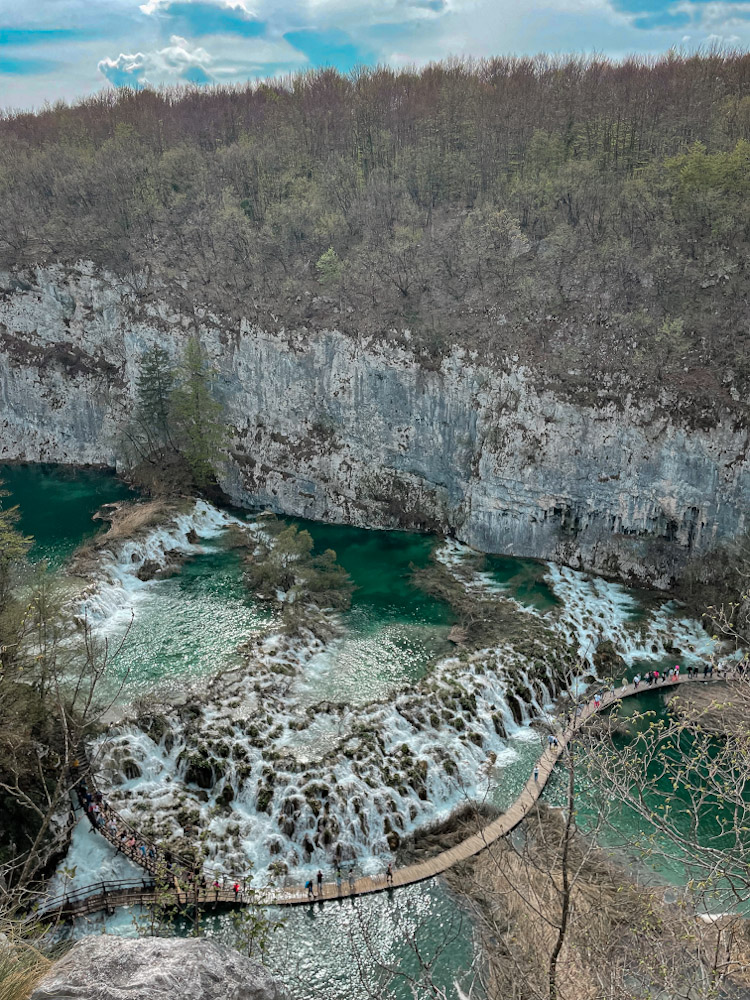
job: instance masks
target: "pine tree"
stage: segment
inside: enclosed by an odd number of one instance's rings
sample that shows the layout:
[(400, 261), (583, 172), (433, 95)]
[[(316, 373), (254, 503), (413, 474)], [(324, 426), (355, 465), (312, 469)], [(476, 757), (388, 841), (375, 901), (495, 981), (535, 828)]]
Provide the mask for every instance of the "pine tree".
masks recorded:
[(174, 365), (166, 351), (156, 345), (143, 354), (136, 384), (136, 419), (157, 450), (162, 450), (172, 442), (170, 423), (170, 401), (175, 381)]
[(214, 479), (216, 465), (220, 462), (228, 431), (222, 421), (222, 405), (215, 397), (215, 372), (210, 367), (197, 337), (192, 337), (187, 344), (179, 372), (178, 383), (171, 393), (171, 417), (177, 440), (176, 444), (191, 470), (196, 486), (206, 486)]

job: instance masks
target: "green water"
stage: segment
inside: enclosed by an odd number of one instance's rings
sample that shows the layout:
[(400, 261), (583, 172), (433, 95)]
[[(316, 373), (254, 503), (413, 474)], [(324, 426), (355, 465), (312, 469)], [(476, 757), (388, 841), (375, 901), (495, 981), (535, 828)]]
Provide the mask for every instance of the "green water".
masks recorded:
[[(370, 1000), (375, 996), (387, 1000), (414, 1000), (408, 977), (421, 978), (414, 949), (406, 942), (414, 940), (424, 961), (430, 964), (432, 981), (448, 997), (456, 997), (456, 982), (466, 990), (471, 980), (475, 955), (471, 921), (442, 882), (434, 881), (355, 901), (344, 899), (340, 903), (299, 907), (284, 911), (284, 926), (275, 933), (265, 960), (285, 984), (293, 1000), (320, 997), (329, 1000)], [(217, 937), (232, 941), (231, 929), (224, 920), (216, 928)], [(426, 990), (418, 996), (439, 996)], [(474, 997), (481, 996), (475, 987)]]
[[(434, 982), (454, 995), (454, 982), (467, 978), (475, 958), (471, 924), (442, 884), (435, 882), (356, 902), (321, 908), (296, 909), (286, 914), (285, 926), (274, 938), (268, 962), (282, 972), (293, 998), (308, 996), (310, 987), (331, 1000), (364, 1000), (374, 994), (406, 1000), (413, 995), (406, 979), (379, 970), (380, 961), (409, 974), (417, 971), (406, 937), (413, 934), (433, 966)], [(431, 660), (446, 649), (446, 636), (454, 619), (450, 607), (419, 590), (411, 582), (412, 568), (428, 565), (434, 541), (423, 536), (304, 523), (314, 538), (317, 551), (332, 547), (356, 584), (351, 609), (341, 616), (343, 631), (331, 654), (311, 670), (314, 694), (356, 701), (377, 697), (421, 675)], [(113, 649), (126, 631), (128, 635), (115, 664), (119, 675), (126, 673), (129, 697), (158, 685), (201, 676), (233, 662), (236, 647), (252, 630), (272, 624), (275, 614), (253, 600), (243, 585), (240, 555), (214, 538), (203, 542), (203, 552), (183, 565), (178, 575), (132, 590), (127, 605), (107, 619), (104, 631)], [(80, 543), (98, 530), (92, 516), (101, 504), (132, 497), (132, 491), (106, 472), (55, 467), (9, 466), (0, 471), (23, 515), (22, 530), (35, 536), (34, 555), (59, 566)], [(104, 925), (114, 933), (132, 933), (131, 913), (122, 910)], [(228, 932), (219, 922), (212, 930), (222, 937)]]
[(184, 564), (177, 575), (157, 581), (131, 595), (131, 604), (110, 618), (103, 630), (112, 648), (121, 647), (112, 660), (118, 679), (127, 678), (126, 696), (128, 700), (155, 687), (179, 687), (187, 680), (195, 680), (242, 662), (236, 648), (255, 630), (268, 627), (274, 623), (275, 615), (250, 597), (243, 583), (239, 553), (213, 541), (203, 543), (204, 552)]
[[(325, 697), (354, 704), (381, 697), (422, 675), (430, 662), (447, 650), (447, 634), (454, 619), (449, 606), (413, 586), (412, 568), (429, 565), (434, 539), (412, 534), (375, 531), (299, 522), (312, 533), (317, 551), (332, 547), (356, 585), (350, 610), (341, 615), (342, 636), (306, 668), (304, 682), (310, 700)], [(128, 692), (132, 695), (168, 681), (176, 686), (187, 677), (202, 677), (234, 661), (236, 646), (253, 630), (273, 624), (275, 613), (257, 603), (243, 587), (240, 556), (215, 538), (174, 577), (149, 584), (131, 596), (135, 615), (117, 668), (128, 673)], [(406, 927), (420, 932), (431, 945), (449, 939), (438, 965), (440, 985), (452, 988), (453, 979), (467, 974), (474, 955), (470, 923), (455, 928), (457, 906), (442, 885), (430, 883), (355, 904), (293, 911), (273, 946), (274, 962), (290, 970), (293, 954), (300, 981), (314, 985), (332, 1000), (367, 997), (352, 953), (363, 955), (369, 940), (377, 941), (380, 958), (395, 966), (408, 965), (411, 953), (403, 942)], [(5, 466), (0, 473), (23, 512), (22, 530), (36, 536), (34, 555), (59, 565), (98, 525), (90, 519), (100, 504), (132, 497), (131, 491), (113, 476), (97, 470), (76, 471), (52, 467)], [(544, 566), (536, 562), (488, 556), (484, 572), (521, 602), (545, 612), (558, 603), (543, 578)], [(512, 753), (497, 763), (496, 805), (506, 807), (525, 783), (541, 746), (538, 737), (529, 731), (508, 741)], [(623, 839), (641, 830), (639, 818), (623, 809), (616, 818)], [(106, 625), (114, 641), (127, 628), (131, 610), (125, 608)], [(661, 866), (658, 877), (678, 883), (686, 878), (679, 862)], [(547, 797), (552, 803), (562, 801), (563, 775), (555, 774)], [(625, 713), (653, 707), (657, 694), (626, 703)], [(403, 1000), (411, 996), (405, 983), (396, 984), (393, 995)], [(586, 810), (595, 806), (582, 795), (581, 822), (586, 827)], [(290, 980), (294, 997), (305, 994)]]
[(523, 605), (534, 608), (543, 613), (559, 606), (559, 602), (551, 588), (544, 578), (546, 564), (534, 560), (522, 559), (507, 556), (487, 554), (485, 558), (485, 573), (493, 581), (509, 591), (512, 596)]
[(394, 690), (418, 679), (434, 660), (448, 651), (447, 637), (455, 618), (450, 605), (420, 590), (412, 583), (413, 569), (428, 566), (434, 545), (434, 538), (409, 533), (377, 531), (308, 522), (297, 522), (312, 534), (316, 552), (333, 548), (340, 564), (349, 572), (355, 586), (350, 610), (341, 615), (344, 634), (311, 664), (306, 673), (308, 700), (327, 699), (357, 704), (385, 697)]
[[(424, 962), (429, 964), (432, 984), (452, 1000), (457, 997), (455, 984), (467, 991), (473, 983), (473, 998), (483, 998), (476, 976), (476, 959), (471, 919), (441, 881), (431, 880), (421, 884), (361, 899), (266, 911), (273, 920), (282, 920), (282, 926), (275, 931), (261, 960), (283, 984), (291, 1000), (415, 1000), (408, 977), (419, 980), (421, 973), (410, 939), (415, 941)], [(137, 936), (134, 920), (144, 924), (147, 916), (138, 908), (119, 908), (111, 917), (100, 914), (77, 922), (66, 932), (70, 939), (103, 932), (129, 937)], [(201, 922), (201, 934), (242, 950), (242, 944), (231, 914), (206, 915)], [(175, 923), (174, 934), (188, 936), (193, 928), (183, 921)], [(416, 995), (421, 998), (443, 996), (426, 990)]]
[(0, 479), (12, 495), (4, 500), (5, 505), (20, 505), (21, 519), (19, 528), (23, 533), (33, 535), (35, 542), (31, 554), (33, 560), (47, 559), (51, 565), (57, 566), (70, 556), (76, 547), (99, 530), (102, 524), (91, 519), (102, 504), (133, 498), (134, 492), (113, 474), (102, 470), (71, 468), (53, 465), (24, 465), (0, 465)]
[[(671, 780), (681, 772), (692, 753), (691, 738), (683, 733), (679, 744), (663, 745), (664, 755), (650, 762), (643, 772), (644, 806), (659, 816), (669, 802), (670, 826), (676, 835), (675, 840), (647, 820), (643, 815), (611, 793), (596, 773), (590, 774), (591, 761), (583, 749), (577, 763), (577, 822), (582, 830), (595, 834), (597, 841), (615, 857), (617, 863), (632, 867), (644, 882), (682, 887), (691, 882), (695, 884), (707, 878), (701, 852), (707, 850), (725, 852), (726, 863), (738, 853), (733, 833), (734, 817), (726, 804), (713, 802), (706, 786), (698, 815), (683, 782)], [(617, 708), (617, 728), (612, 745), (623, 750), (632, 745), (655, 724), (669, 724), (671, 718), (666, 699), (667, 691), (660, 688), (645, 689), (644, 694), (630, 697)], [(730, 891), (726, 881), (714, 879), (701, 903), (709, 912), (748, 911), (748, 902)], [(558, 767), (545, 790), (545, 798), (550, 804), (562, 807), (566, 800), (567, 773)], [(743, 864), (735, 866), (739, 884), (747, 880)], [(718, 752), (719, 741), (709, 739), (708, 756), (699, 759), (711, 760), (711, 743)], [(694, 790), (701, 784), (694, 772), (688, 782)], [(745, 800), (750, 802), (750, 788), (745, 788)]]
[[(331, 547), (356, 583), (351, 608), (339, 616), (342, 634), (308, 664), (296, 693), (303, 705), (326, 699), (358, 704), (380, 698), (421, 676), (431, 662), (448, 650), (447, 635), (453, 620), (451, 607), (417, 589), (411, 582), (411, 567), (428, 564), (433, 542), (423, 536), (376, 532), (301, 522), (313, 535), (317, 552)], [(275, 625), (279, 612), (254, 598), (244, 586), (241, 554), (218, 539), (202, 540), (203, 553), (184, 564), (178, 575), (151, 583), (129, 595), (127, 605), (107, 621), (105, 631), (113, 645), (125, 640), (114, 661), (120, 678), (127, 672), (129, 697), (158, 685), (174, 686), (187, 679), (197, 679), (240, 662), (236, 649), (251, 633)]]

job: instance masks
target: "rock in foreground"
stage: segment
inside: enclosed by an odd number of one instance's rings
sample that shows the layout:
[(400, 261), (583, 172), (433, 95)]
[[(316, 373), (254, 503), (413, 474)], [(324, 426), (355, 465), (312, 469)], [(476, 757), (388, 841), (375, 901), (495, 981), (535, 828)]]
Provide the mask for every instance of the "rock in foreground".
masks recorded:
[(164, 938), (125, 939), (107, 935), (86, 937), (77, 943), (67, 955), (57, 962), (32, 995), (31, 1000), (165, 1000), (272, 1000), (284, 1000), (284, 992), (266, 969), (226, 946), (207, 940)]

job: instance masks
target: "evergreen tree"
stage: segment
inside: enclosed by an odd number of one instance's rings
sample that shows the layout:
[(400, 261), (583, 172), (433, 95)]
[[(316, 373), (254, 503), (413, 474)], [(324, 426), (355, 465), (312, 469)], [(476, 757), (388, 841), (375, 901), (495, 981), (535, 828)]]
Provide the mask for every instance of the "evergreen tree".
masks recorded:
[(176, 445), (187, 462), (197, 486), (205, 486), (213, 480), (216, 466), (221, 458), (227, 434), (225, 425), (221, 422), (222, 406), (215, 397), (215, 372), (211, 369), (197, 337), (191, 337), (186, 346), (178, 378), (178, 383), (171, 393), (171, 417), (177, 440)]
[(341, 276), (342, 266), (341, 261), (332, 246), (327, 251), (320, 256), (315, 265), (319, 281), (324, 285), (332, 285), (336, 283)]
[(175, 381), (174, 367), (168, 353), (156, 345), (144, 353), (141, 359), (140, 371), (136, 383), (136, 420), (146, 435), (154, 450), (162, 450), (172, 442), (170, 423), (170, 401)]

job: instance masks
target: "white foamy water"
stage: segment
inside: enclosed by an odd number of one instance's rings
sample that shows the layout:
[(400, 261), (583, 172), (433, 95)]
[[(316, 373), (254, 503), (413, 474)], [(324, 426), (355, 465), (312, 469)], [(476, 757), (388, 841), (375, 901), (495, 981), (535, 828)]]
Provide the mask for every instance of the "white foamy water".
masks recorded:
[(141, 880), (145, 873), (121, 854), (117, 853), (105, 838), (95, 832), (86, 816), (81, 816), (73, 830), (69, 849), (65, 859), (48, 885), (48, 895), (50, 899), (93, 886), (92, 892), (96, 891), (97, 885), (103, 881), (118, 880)]
[[(580, 657), (591, 662), (598, 642), (606, 640), (612, 641), (628, 667), (632, 667), (635, 662), (647, 661), (660, 662), (672, 656), (678, 662), (699, 662), (712, 652), (714, 644), (699, 621), (681, 616), (675, 603), (668, 600), (644, 613), (635, 595), (622, 585), (549, 563), (547, 578), (561, 605), (557, 617), (558, 626), (565, 638), (576, 646)], [(667, 649), (673, 645), (679, 651), (673, 652)]]
[[(127, 677), (120, 699), (130, 700), (159, 688), (173, 689), (242, 661), (236, 649), (254, 632), (267, 627), (275, 618), (246, 592), (242, 583), (239, 553), (229, 553), (222, 542), (228, 527), (238, 525), (250, 533), (256, 528), (199, 500), (185, 512), (131, 540), (114, 540), (97, 551), (97, 580), (84, 591), (79, 609), (91, 623), (95, 637), (106, 645), (109, 663), (108, 682), (113, 690)], [(146, 563), (171, 571), (163, 578), (139, 579), (139, 573)]]
[[(112, 787), (115, 804), (137, 826), (151, 817), (175, 838), (205, 832), (209, 868), (243, 875), (253, 868), (255, 884), (265, 885), (271, 877), (298, 881), (322, 866), (327, 872), (337, 859), (366, 873), (381, 872), (399, 841), (467, 802), (488, 799), (506, 807), (520, 788), (539, 749), (539, 734), (528, 726), (532, 720), (548, 717), (557, 690), (580, 658), (591, 662), (597, 643), (610, 638), (628, 666), (646, 659), (663, 660), (671, 640), (678, 646), (680, 659), (703, 656), (711, 644), (697, 622), (680, 619), (669, 602), (644, 612), (634, 594), (616, 584), (552, 565), (546, 567), (546, 579), (561, 604), (543, 615), (514, 601), (524, 637), (521, 649), (510, 643), (470, 654), (453, 655), (406, 675), (397, 662), (410, 655), (413, 631), (428, 628), (440, 639), (448, 629), (438, 626), (394, 624), (376, 633), (345, 633), (339, 616), (330, 615), (327, 640), (305, 631), (292, 638), (275, 631), (253, 637), (246, 650), (246, 663), (185, 709), (165, 707), (155, 740), (131, 724), (120, 726), (101, 742), (101, 783)], [(119, 593), (140, 593), (150, 585), (133, 586), (131, 563), (163, 555), (190, 530), (214, 538), (230, 523), (211, 508), (157, 533), (132, 554), (120, 553), (107, 585)], [(472, 550), (450, 541), (437, 550), (437, 557), (469, 591), (507, 601), (509, 589), (471, 566)], [(139, 763), (140, 776), (126, 780), (122, 770), (126, 757)], [(414, 649), (424, 655), (425, 642), (414, 642)]]
[[(102, 782), (116, 781), (118, 806), (133, 824), (146, 815), (169, 818), (175, 836), (183, 834), (177, 816), (194, 809), (192, 821), (206, 831), (210, 867), (243, 875), (253, 866), (256, 884), (264, 884), (280, 863), (295, 881), (321, 866), (329, 869), (334, 858), (357, 864), (359, 872), (381, 872), (395, 845), (390, 841), (410, 835), (426, 823), (447, 818), (455, 808), (470, 801), (485, 800), (526, 744), (534, 754), (540, 737), (528, 729), (529, 719), (540, 714), (552, 695), (543, 680), (529, 681), (522, 663), (512, 649), (485, 650), (465, 660), (454, 656), (440, 661), (421, 685), (389, 699), (353, 709), (343, 704), (306, 705), (297, 698), (288, 670), (302, 677), (324, 646), (313, 637), (290, 640), (275, 636), (259, 641), (249, 678), (234, 681), (202, 707), (200, 717), (190, 723), (196, 735), (188, 735), (184, 720), (169, 714), (169, 747), (163, 739), (158, 745), (137, 729), (124, 727), (110, 736), (110, 745), (102, 749)], [(198, 754), (213, 770), (210, 788), (202, 794), (184, 783), (189, 754)], [(139, 762), (141, 777), (125, 781), (119, 769), (126, 756)], [(517, 717), (510, 711), (507, 666), (528, 701), (514, 695)], [(231, 788), (231, 809), (220, 807), (225, 788)]]
[(189, 512), (173, 515), (168, 524), (146, 531), (142, 537), (113, 543), (113, 547), (103, 546), (98, 555), (96, 582), (82, 593), (81, 610), (93, 624), (103, 630), (116, 629), (127, 619), (137, 603), (154, 586), (155, 580), (141, 581), (137, 575), (146, 562), (152, 562), (165, 569), (174, 557), (189, 558), (201, 552), (200, 543), (188, 541), (193, 533), (201, 539), (217, 538), (230, 524), (245, 524), (234, 517), (199, 499)]

